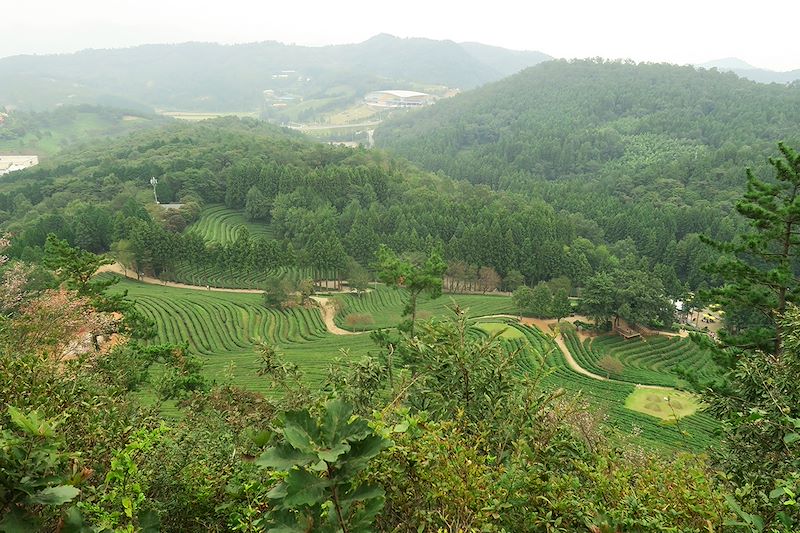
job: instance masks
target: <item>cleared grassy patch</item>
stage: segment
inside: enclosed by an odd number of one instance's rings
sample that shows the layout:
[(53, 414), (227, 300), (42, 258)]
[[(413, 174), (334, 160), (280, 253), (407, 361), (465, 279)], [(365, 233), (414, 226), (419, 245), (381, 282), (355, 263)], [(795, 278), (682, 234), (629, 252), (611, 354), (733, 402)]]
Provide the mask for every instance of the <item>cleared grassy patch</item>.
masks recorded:
[(698, 399), (693, 395), (687, 392), (681, 391), (657, 390), (642, 388), (635, 388), (625, 401), (625, 407), (632, 410), (659, 418), (666, 421), (674, 421), (695, 414), (701, 405)]
[(523, 333), (518, 329), (508, 324), (495, 322), (480, 322), (475, 324), (475, 327), (491, 335), (500, 332), (499, 338), (504, 339), (519, 339), (524, 338)]

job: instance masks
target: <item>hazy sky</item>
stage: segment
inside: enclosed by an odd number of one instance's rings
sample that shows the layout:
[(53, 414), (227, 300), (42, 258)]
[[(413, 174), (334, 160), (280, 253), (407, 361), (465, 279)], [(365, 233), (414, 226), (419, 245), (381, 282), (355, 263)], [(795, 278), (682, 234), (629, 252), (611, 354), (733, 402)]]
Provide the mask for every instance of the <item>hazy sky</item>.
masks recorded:
[(699, 63), (732, 55), (760, 67), (781, 70), (800, 69), (800, 43), (793, 22), (796, 16), (796, 0), (772, 0), (758, 3), (751, 0), (658, 0), (569, 1), (503, 0), (448, 1), (425, 0), (192, 0), (0, 0), (0, 57), (24, 53), (70, 52), (86, 48), (107, 48), (149, 43), (208, 41), (231, 43), (271, 40), (310, 45), (359, 42), (381, 32), (402, 36), (479, 42), (516, 49), (539, 50), (561, 58), (598, 56), (679, 63)]

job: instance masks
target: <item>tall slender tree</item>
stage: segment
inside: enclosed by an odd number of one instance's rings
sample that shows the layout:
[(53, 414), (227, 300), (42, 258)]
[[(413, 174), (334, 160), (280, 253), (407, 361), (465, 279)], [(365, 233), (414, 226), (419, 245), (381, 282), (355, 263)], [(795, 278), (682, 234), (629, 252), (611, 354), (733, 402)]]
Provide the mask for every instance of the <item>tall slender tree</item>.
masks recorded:
[(737, 211), (749, 221), (749, 231), (740, 235), (733, 242), (718, 242), (704, 236), (702, 240), (723, 254), (717, 262), (706, 267), (707, 271), (719, 277), (725, 283), (720, 287), (712, 290), (709, 296), (722, 304), (732, 319), (729, 324), (734, 325), (733, 317), (745, 311), (756, 312), (746, 324), (740, 324), (721, 333), (721, 339), (726, 345), (744, 348), (754, 348), (780, 355), (783, 342), (783, 334), (780, 319), (790, 302), (795, 302), (800, 286), (797, 257), (800, 249), (800, 153), (779, 142), (778, 146), (783, 158), (770, 158), (769, 162), (775, 172), (774, 180), (766, 181), (758, 178), (751, 169), (747, 169), (747, 192), (736, 205)]
[(424, 292), (435, 298), (441, 295), (444, 273), (448, 267), (437, 251), (432, 251), (424, 261), (416, 261), (406, 258), (401, 258), (393, 250), (381, 244), (376, 254), (378, 259), (376, 264), (379, 279), (388, 285), (400, 287), (408, 292), (409, 299), (404, 311), (404, 315), (410, 315), (410, 325), (409, 332), (413, 337), (417, 308), (418, 297)]

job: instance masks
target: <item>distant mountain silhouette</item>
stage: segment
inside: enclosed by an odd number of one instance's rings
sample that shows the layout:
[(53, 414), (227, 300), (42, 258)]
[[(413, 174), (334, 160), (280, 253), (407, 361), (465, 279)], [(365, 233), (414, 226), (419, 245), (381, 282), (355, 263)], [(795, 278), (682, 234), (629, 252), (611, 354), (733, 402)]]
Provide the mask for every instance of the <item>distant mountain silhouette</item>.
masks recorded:
[(34, 56), (28, 55), (0, 59), (0, 104), (32, 109), (43, 109), (70, 103), (108, 104), (117, 106), (219, 111), (252, 110), (264, 104), (264, 90), (287, 92), (305, 98), (356, 99), (369, 90), (405, 87), (413, 83), (468, 89), (496, 80), (551, 58), (544, 53), (515, 51), (473, 43), (462, 44), (418, 38), (404, 39), (381, 33), (359, 44), (312, 47), (269, 42), (229, 45), (197, 42), (167, 45), (154, 44), (121, 49), (86, 50), (72, 54)]
[(730, 57), (707, 62), (696, 66), (709, 69), (716, 68), (721, 71), (728, 71), (733, 72), (739, 76), (744, 78), (763, 83), (779, 83), (786, 84), (800, 79), (800, 69), (784, 72), (758, 68), (738, 58)]

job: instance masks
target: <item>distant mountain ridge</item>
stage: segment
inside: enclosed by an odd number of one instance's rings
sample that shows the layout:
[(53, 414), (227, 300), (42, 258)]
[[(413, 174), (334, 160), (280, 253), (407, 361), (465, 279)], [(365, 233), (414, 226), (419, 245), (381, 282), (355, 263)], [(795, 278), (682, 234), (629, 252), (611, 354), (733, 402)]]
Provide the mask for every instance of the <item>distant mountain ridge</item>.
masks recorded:
[[(473, 43), (462, 44), (418, 38), (404, 39), (381, 33), (363, 43), (317, 47), (287, 45), (273, 41), (235, 45), (192, 42), (172, 45), (144, 45), (125, 49), (86, 50), (72, 54), (35, 56), (16, 56), (0, 59), (0, 104), (29, 109), (44, 109), (69, 103), (86, 103), (130, 107), (165, 108), (188, 110), (237, 111), (257, 109), (262, 103), (264, 90), (284, 90), (303, 97), (339, 97), (346, 92), (349, 96), (377, 89), (400, 88), (411, 83), (437, 85), (468, 89), (496, 80), (551, 58), (544, 53), (515, 51)], [(276, 79), (285, 70), (293, 80), (303, 80), (290, 86)]]
[(756, 67), (738, 58), (732, 57), (709, 61), (695, 66), (707, 69), (715, 68), (721, 71), (729, 71), (734, 73), (741, 77), (762, 83), (779, 83), (786, 84), (800, 79), (800, 69), (796, 69), (789, 71), (777, 71)]

